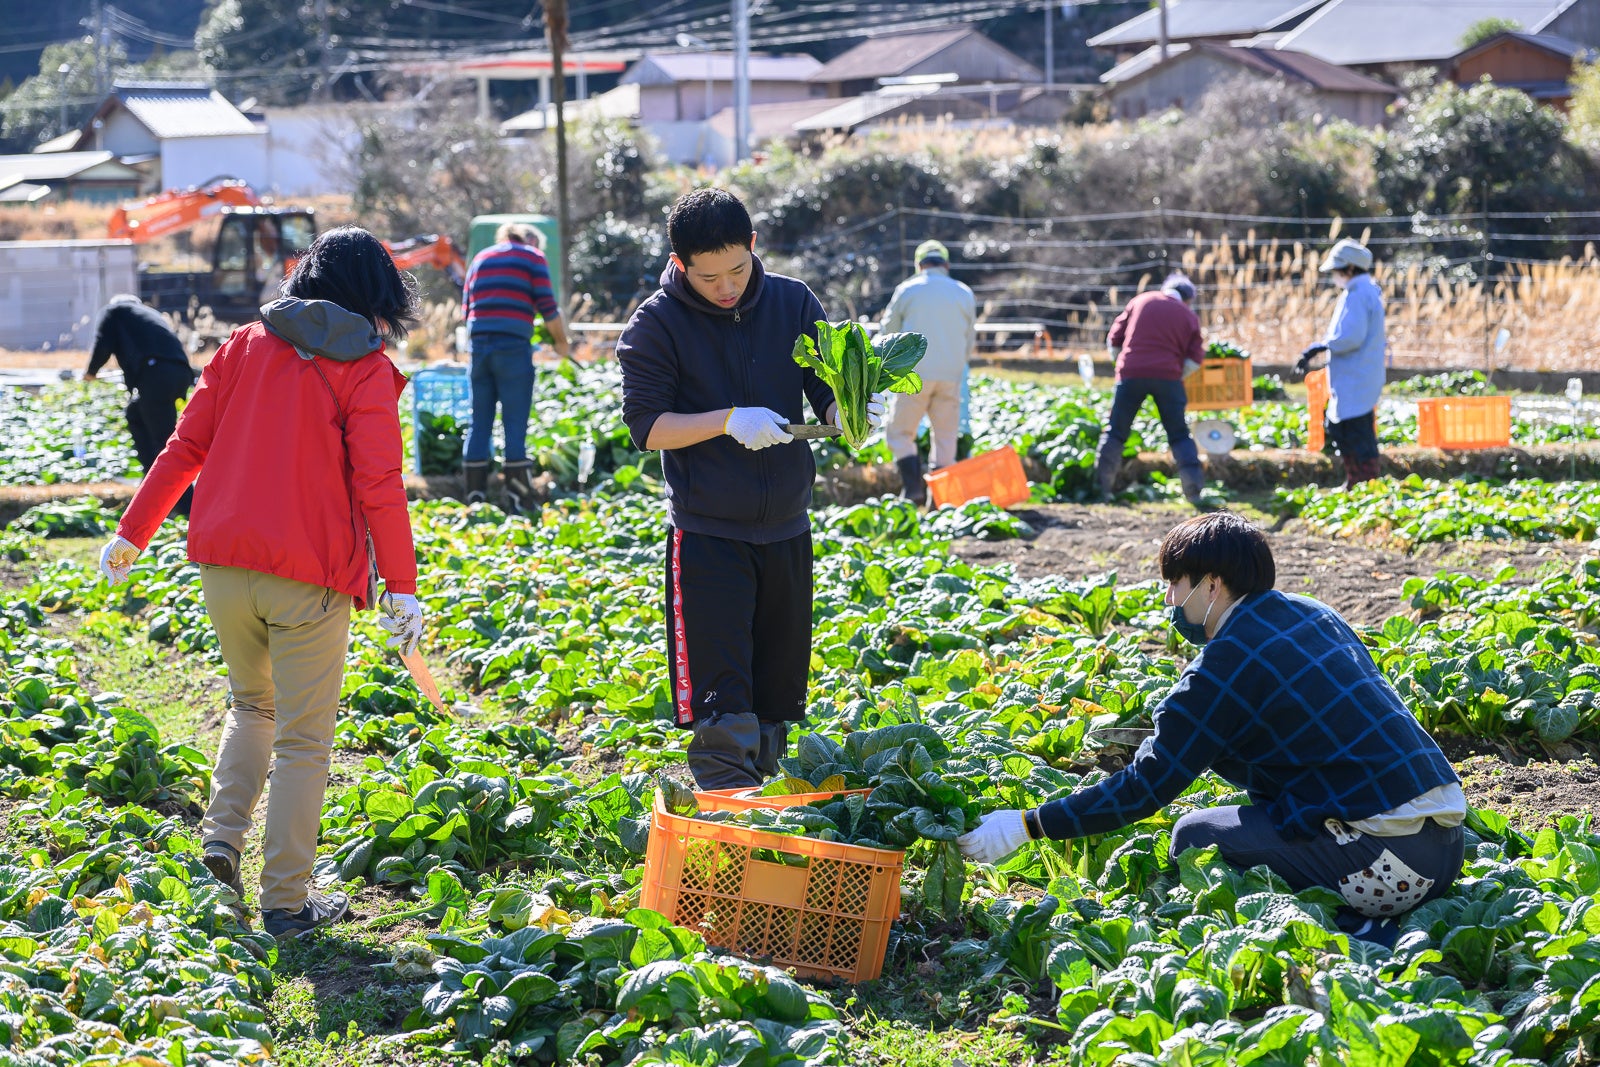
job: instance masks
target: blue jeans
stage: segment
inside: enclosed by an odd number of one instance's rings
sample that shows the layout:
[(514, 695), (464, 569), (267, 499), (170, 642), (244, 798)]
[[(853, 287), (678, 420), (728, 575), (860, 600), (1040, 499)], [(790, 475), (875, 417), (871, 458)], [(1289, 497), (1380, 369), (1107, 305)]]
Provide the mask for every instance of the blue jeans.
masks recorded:
[(474, 334), (470, 341), (471, 357), (470, 383), (472, 419), (464, 451), (465, 462), (487, 462), (492, 455), (492, 431), (497, 404), (500, 410), (505, 436), (505, 461), (514, 462), (526, 459), (525, 439), (532, 403), (535, 376), (531, 355), (531, 339), (509, 334)]
[(1182, 380), (1140, 378), (1120, 380), (1116, 385), (1111, 411), (1102, 435), (1097, 456), (1097, 466), (1119, 464), (1136, 415), (1147, 397), (1153, 397), (1180, 473), (1188, 472), (1199, 477), (1201, 470), (1198, 449), (1185, 420), (1187, 397)]

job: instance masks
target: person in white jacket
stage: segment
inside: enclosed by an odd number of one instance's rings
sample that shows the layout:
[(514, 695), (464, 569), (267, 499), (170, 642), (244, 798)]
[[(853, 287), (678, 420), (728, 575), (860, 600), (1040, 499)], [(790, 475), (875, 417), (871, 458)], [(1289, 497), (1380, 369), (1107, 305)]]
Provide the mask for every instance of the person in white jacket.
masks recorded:
[(1345, 464), (1347, 488), (1382, 474), (1376, 427), (1376, 408), (1385, 380), (1386, 335), (1383, 296), (1370, 275), (1374, 257), (1369, 249), (1349, 237), (1338, 242), (1321, 263), (1319, 271), (1331, 273), (1342, 290), (1326, 338), (1304, 350), (1294, 369), (1304, 375), (1312, 359), (1326, 351), (1328, 359), (1330, 397), (1325, 418), (1326, 437)]
[(928, 340), (927, 353), (916, 368), (924, 386), (917, 394), (890, 394), (886, 439), (902, 478), (905, 497), (919, 505), (926, 504), (926, 491), (917, 444), (917, 432), (923, 418), (928, 417), (932, 430), (931, 469), (936, 469), (955, 462), (960, 431), (962, 387), (976, 343), (976, 305), (972, 289), (950, 277), (948, 248), (934, 239), (919, 244), (914, 255), (919, 273), (898, 285), (882, 318), (881, 333), (908, 331), (924, 334)]

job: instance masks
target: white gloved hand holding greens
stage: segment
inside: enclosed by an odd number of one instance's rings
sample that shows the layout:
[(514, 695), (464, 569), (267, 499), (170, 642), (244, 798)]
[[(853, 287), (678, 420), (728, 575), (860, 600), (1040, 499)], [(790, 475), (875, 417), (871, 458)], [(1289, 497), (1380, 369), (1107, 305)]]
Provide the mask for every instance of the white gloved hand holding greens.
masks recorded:
[(995, 864), (1002, 861), (1030, 841), (1023, 812), (1019, 810), (1000, 810), (984, 816), (978, 828), (958, 838), (957, 843), (964, 857), (979, 863)]

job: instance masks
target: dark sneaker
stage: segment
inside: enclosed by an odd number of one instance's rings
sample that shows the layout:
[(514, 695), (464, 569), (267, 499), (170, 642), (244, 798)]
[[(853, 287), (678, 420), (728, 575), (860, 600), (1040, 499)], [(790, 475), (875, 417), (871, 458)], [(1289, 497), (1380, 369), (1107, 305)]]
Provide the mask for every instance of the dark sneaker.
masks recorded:
[(202, 859), (202, 863), (213, 876), (229, 888), (242, 904), (244, 897), (244, 892), (240, 870), (240, 853), (230, 845), (218, 839), (205, 843)]
[(264, 930), (279, 941), (297, 939), (310, 932), (338, 921), (346, 915), (349, 907), (349, 897), (342, 892), (322, 893), (312, 891), (302, 909), (292, 912), (285, 909), (271, 909), (264, 912)]

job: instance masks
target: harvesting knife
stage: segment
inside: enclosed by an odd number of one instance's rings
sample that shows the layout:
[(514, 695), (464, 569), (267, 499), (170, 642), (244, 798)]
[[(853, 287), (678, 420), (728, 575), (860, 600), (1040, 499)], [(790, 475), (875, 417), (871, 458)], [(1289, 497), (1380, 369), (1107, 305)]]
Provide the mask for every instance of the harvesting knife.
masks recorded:
[(782, 428), (797, 439), (807, 440), (829, 438), (840, 436), (843, 432), (838, 426), (818, 424), (801, 424), (785, 423)]
[(402, 655), (402, 661), (421, 692), (440, 713), (453, 718), (455, 714), (443, 704), (439, 689), (425, 661), (418, 650), (414, 649), (408, 654)]

